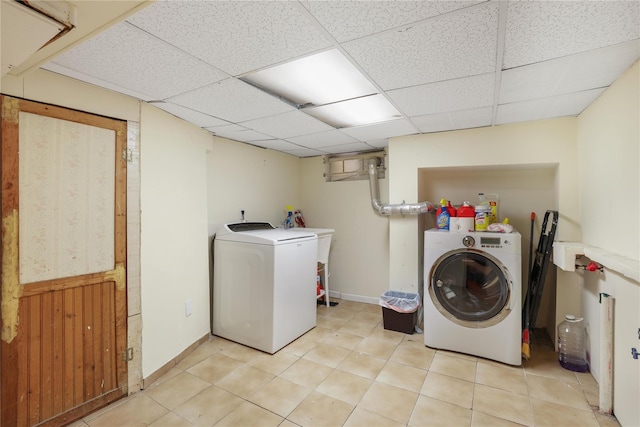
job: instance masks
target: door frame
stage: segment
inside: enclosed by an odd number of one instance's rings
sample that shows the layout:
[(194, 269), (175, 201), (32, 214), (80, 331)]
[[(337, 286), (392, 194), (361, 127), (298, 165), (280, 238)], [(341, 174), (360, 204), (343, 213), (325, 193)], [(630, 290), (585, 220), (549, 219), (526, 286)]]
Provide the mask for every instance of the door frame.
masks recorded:
[[(118, 303), (115, 336), (117, 353), (126, 349), (128, 341), (127, 276), (127, 145), (129, 138), (126, 121), (27, 100), (0, 95), (2, 114), (9, 119), (2, 124), (1, 172), (3, 197), (2, 202), (2, 242), (0, 249), (2, 260), (2, 332), (0, 348), (2, 363), (0, 370), (6, 372), (16, 368), (19, 355), (16, 337), (19, 323), (18, 302), (21, 296), (30, 294), (24, 292), (19, 280), (18, 233), (19, 186), (17, 180), (19, 135), (18, 114), (22, 111), (54, 118), (104, 127), (115, 130), (116, 156), (114, 219), (114, 270), (86, 275), (88, 282), (102, 280), (115, 282), (115, 288), (123, 292), (117, 292)], [(117, 388), (101, 395), (77, 407), (72, 408), (49, 420), (43, 421), (40, 425), (60, 425), (78, 418), (98, 408), (127, 395), (129, 382), (127, 360), (123, 357), (116, 356)], [(2, 375), (2, 401), (0, 405), (2, 423), (6, 426), (16, 425), (19, 375)], [(56, 279), (38, 283), (36, 287), (43, 290), (56, 290), (61, 286)], [(14, 180), (4, 179), (11, 175), (15, 176)], [(7, 145), (9, 139), (17, 142)]]

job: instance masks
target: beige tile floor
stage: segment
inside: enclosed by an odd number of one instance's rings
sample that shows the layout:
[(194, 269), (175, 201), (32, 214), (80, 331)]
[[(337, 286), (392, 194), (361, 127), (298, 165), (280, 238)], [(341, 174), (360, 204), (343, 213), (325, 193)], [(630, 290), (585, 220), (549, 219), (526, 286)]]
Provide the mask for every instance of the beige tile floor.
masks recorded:
[(268, 354), (216, 337), (199, 346), (168, 373), (145, 390), (131, 395), (77, 422), (73, 426), (361, 426), (557, 426), (619, 426), (616, 418), (598, 413), (598, 385), (590, 374), (579, 374), (561, 368), (548, 337), (534, 337), (531, 359), (518, 368), (475, 357), (424, 347), (422, 334), (409, 335), (384, 329), (381, 308), (376, 305), (340, 301), (336, 307), (318, 306), (317, 327), (273, 355)]

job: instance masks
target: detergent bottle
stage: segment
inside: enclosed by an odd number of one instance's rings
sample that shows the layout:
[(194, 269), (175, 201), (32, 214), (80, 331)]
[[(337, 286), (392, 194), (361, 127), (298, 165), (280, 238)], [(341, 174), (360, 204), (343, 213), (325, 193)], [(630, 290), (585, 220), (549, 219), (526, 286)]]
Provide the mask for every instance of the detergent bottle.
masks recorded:
[(436, 228), (443, 230), (449, 230), (449, 224), (451, 216), (447, 207), (447, 200), (442, 198), (440, 202), (441, 206), (436, 213)]
[(293, 206), (288, 206), (286, 207), (288, 214), (287, 212), (287, 217), (285, 218), (284, 227), (285, 229), (294, 228)]
[(499, 222), (499, 214), (498, 210), (499, 204), (499, 195), (495, 193), (479, 193), (479, 204), (488, 206), (491, 208), (489, 214), (489, 219), (488, 223), (490, 224), (494, 223)]
[(447, 202), (447, 209), (449, 213), (450, 217), (456, 217), (457, 215), (457, 210), (451, 203), (449, 199)]

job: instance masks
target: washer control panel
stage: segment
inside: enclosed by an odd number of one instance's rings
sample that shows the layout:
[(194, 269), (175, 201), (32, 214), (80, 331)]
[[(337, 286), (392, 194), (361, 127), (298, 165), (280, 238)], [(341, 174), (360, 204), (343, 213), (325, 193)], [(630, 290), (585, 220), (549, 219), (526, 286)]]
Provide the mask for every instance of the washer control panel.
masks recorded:
[(510, 246), (511, 242), (507, 238), (497, 237), (480, 237), (480, 246), (483, 248), (502, 248), (506, 246)]
[[(479, 240), (478, 248), (486, 248), (497, 249), (510, 246), (511, 242), (508, 238), (504, 237), (486, 236), (476, 236)], [(472, 248), (476, 246), (476, 239), (472, 236), (465, 236), (462, 240), (463, 247)]]

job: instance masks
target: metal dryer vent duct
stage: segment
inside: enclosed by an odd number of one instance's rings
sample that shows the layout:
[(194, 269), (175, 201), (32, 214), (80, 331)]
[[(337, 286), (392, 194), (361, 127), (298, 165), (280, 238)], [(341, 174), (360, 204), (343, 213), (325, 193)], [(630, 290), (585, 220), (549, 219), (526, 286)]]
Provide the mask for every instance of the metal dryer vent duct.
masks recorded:
[(430, 202), (422, 202), (410, 204), (403, 203), (401, 204), (381, 204), (379, 200), (379, 188), (377, 172), (380, 161), (378, 157), (373, 157), (368, 160), (369, 181), (370, 185), (371, 201), (373, 209), (380, 215), (389, 216), (394, 214), (409, 215), (415, 215), (432, 212), (434, 208)]

